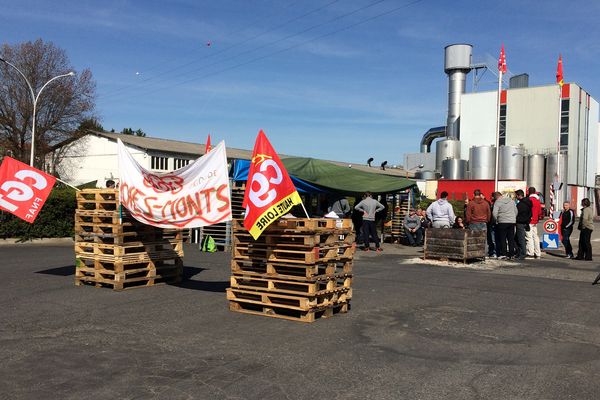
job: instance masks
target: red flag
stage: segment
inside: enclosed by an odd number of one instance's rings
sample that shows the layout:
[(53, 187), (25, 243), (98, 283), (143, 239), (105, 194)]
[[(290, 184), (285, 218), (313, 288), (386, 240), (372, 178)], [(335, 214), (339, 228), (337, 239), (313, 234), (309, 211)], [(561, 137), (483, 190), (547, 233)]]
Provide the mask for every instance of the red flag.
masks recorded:
[(5, 157), (0, 169), (0, 209), (5, 210), (30, 223), (34, 222), (52, 189), (56, 181), (56, 178), (10, 157)]
[(556, 83), (562, 87), (564, 83), (563, 72), (562, 56), (560, 54), (559, 56), (557, 68), (556, 77)]
[(283, 164), (262, 130), (257, 137), (254, 148), (247, 181), (244, 199), (242, 204), (246, 211), (244, 221), (244, 226), (256, 240), (271, 223), (272, 223), (285, 214), (296, 204), (301, 204), (301, 199)]
[(503, 43), (501, 49), (501, 50), (498, 62), (498, 71), (504, 73), (506, 73), (507, 69), (505, 52)]
[(208, 135), (205, 147), (205, 154), (206, 154), (212, 149), (211, 142), (210, 134), (208, 134)]

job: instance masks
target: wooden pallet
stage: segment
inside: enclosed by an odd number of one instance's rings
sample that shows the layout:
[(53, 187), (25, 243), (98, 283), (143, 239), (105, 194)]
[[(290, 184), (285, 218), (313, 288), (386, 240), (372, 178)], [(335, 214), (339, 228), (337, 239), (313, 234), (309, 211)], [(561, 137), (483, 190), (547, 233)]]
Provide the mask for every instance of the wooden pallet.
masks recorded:
[(315, 247), (311, 248), (305, 247), (297, 247), (281, 246), (275, 247), (256, 245), (236, 245), (233, 249), (233, 257), (236, 259), (261, 259), (272, 262), (278, 262), (312, 264), (334, 260), (348, 259), (352, 258), (355, 251), (355, 245), (347, 245), (324, 247)]
[(264, 233), (256, 240), (248, 233), (239, 232), (233, 235), (233, 244), (236, 245), (262, 244), (273, 247), (284, 245), (294, 247), (318, 247), (347, 244), (350, 245), (354, 243), (356, 235), (352, 232), (348, 233), (343, 233), (339, 231), (329, 231), (331, 232), (313, 233)]
[(104, 256), (125, 257), (123, 256), (135, 255), (139, 253), (147, 253), (154, 254), (159, 253), (163, 254), (167, 252), (174, 255), (166, 257), (183, 257), (183, 244), (180, 240), (173, 239), (169, 240), (165, 240), (146, 242), (139, 241), (131, 242), (120, 245), (98, 243), (96, 242), (75, 242), (75, 251), (76, 255), (91, 256), (99, 255)]
[(349, 311), (351, 302), (341, 303), (320, 309), (304, 310), (296, 310), (280, 307), (261, 304), (257, 304), (240, 301), (229, 300), (229, 310), (236, 312), (283, 319), (310, 323), (322, 318), (323, 319), (327, 318), (339, 313), (345, 313)]
[(77, 207), (78, 210), (88, 210), (111, 211), (115, 211), (118, 209), (119, 201), (119, 193), (117, 189), (84, 189), (76, 193)]
[[(342, 219), (320, 218), (313, 219), (295, 218), (280, 218), (267, 227), (264, 233), (285, 231), (300, 232), (311, 232), (334, 231), (345, 231), (350, 232), (352, 229), (352, 221), (349, 219)], [(243, 219), (233, 219), (232, 224), (233, 230), (235, 233), (240, 232), (247, 232), (243, 225)]]
[(85, 284), (89, 284), (99, 287), (107, 286), (117, 290), (122, 290), (136, 287), (151, 286), (164, 283), (169, 284), (180, 282), (182, 277), (183, 264), (181, 258), (177, 259), (157, 261), (151, 261), (133, 264), (125, 264), (105, 262), (98, 260), (90, 260), (78, 258), (75, 273), (75, 284), (79, 286)]
[(271, 262), (263, 260), (241, 259), (233, 259), (231, 263), (231, 269), (233, 273), (258, 274), (272, 276), (278, 276), (284, 279), (303, 279), (312, 280), (325, 279), (331, 276), (343, 274), (352, 275), (353, 261), (349, 260), (338, 260), (308, 265)]
[(352, 296), (352, 291), (350, 288), (343, 290), (325, 293), (311, 296), (301, 295), (295, 295), (284, 293), (276, 293), (264, 291), (251, 290), (232, 288), (227, 288), (227, 300), (274, 307), (289, 308), (287, 309), (306, 311), (320, 309), (346, 302), (350, 300)]
[(287, 280), (277, 277), (267, 275), (247, 274), (235, 274), (231, 276), (231, 288), (240, 289), (265, 291), (277, 293), (308, 296), (315, 296), (327, 293), (342, 291), (346, 291), (351, 288), (352, 277), (347, 275), (329, 277), (329, 279), (313, 280)]

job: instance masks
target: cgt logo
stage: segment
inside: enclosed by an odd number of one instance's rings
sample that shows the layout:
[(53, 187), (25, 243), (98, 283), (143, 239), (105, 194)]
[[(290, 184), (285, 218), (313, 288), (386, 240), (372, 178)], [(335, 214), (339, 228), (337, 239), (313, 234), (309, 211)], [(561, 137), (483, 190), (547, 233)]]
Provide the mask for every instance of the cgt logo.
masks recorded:
[(277, 198), (277, 190), (270, 185), (279, 185), (283, 180), (283, 174), (278, 164), (269, 156), (260, 154), (253, 158), (253, 162), (257, 159), (258, 170), (255, 170), (249, 188), (248, 198), (255, 207), (262, 208), (274, 202)]
[(56, 180), (54, 177), (9, 157), (6, 157), (0, 168), (0, 208), (4, 209), (24, 220), (33, 223), (47, 198)]

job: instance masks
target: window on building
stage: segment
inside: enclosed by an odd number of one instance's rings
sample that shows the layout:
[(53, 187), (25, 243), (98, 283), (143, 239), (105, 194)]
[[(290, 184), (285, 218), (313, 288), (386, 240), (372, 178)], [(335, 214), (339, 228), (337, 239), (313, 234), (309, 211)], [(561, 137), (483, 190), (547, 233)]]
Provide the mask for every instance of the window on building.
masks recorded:
[(506, 116), (507, 106), (505, 105), (501, 105), (500, 108), (499, 129), (499, 145), (505, 145), (506, 143)]
[(151, 156), (151, 169), (156, 170), (168, 170), (168, 159), (167, 157), (163, 157)]
[(178, 159), (176, 158), (174, 159), (175, 169), (178, 169), (182, 168), (190, 163), (190, 160), (186, 159)]
[(560, 143), (561, 149), (566, 149), (568, 145), (569, 123), (569, 113), (570, 99), (562, 99), (561, 102), (560, 130)]

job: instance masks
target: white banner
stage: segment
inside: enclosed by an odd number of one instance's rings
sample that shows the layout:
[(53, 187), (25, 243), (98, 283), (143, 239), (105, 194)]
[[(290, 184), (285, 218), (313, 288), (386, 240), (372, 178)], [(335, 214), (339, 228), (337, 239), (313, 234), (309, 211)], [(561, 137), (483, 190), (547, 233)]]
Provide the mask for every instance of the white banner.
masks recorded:
[(225, 145), (222, 141), (207, 154), (191, 162), (186, 166), (173, 172), (159, 173), (146, 170), (140, 166), (120, 140), (118, 140), (118, 149), (120, 181), (119, 186), (121, 203), (128, 209), (133, 217), (140, 222), (158, 227), (179, 229), (201, 227), (232, 220), (230, 192)]

